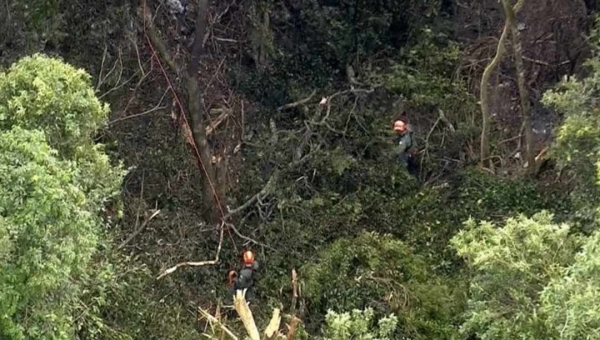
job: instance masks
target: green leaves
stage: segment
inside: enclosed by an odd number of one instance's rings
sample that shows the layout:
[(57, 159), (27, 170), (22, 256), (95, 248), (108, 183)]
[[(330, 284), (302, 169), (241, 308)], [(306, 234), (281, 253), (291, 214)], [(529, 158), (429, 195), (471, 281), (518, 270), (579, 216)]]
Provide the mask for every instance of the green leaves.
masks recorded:
[(462, 231), (452, 239), (451, 244), (461, 257), (465, 259), (471, 270), (470, 295), (467, 321), (463, 325), (463, 332), (476, 334), (481, 339), (549, 339), (552, 333), (545, 326), (544, 320), (538, 316), (540, 312), (540, 294), (546, 285), (552, 281), (561, 278), (565, 270), (574, 260), (575, 252), (580, 244), (580, 238), (569, 234), (569, 226), (552, 224), (552, 216), (547, 213), (540, 213), (530, 218), (522, 216), (508, 220), (503, 228), (496, 228), (486, 221), (478, 225), (471, 221), (467, 222), (467, 229)]
[[(597, 208), (600, 204), (600, 192), (599, 188), (600, 172), (600, 110), (598, 106), (600, 95), (600, 55), (598, 51), (599, 46), (595, 46), (597, 51), (593, 57), (586, 62), (592, 74), (583, 79), (566, 79), (555, 89), (545, 92), (543, 99), (544, 104), (557, 110), (565, 115), (564, 123), (557, 129), (557, 137), (552, 152), (562, 166), (567, 166), (577, 175), (576, 190), (572, 193), (572, 198), (578, 209), (574, 214), (574, 220), (583, 224), (584, 228), (589, 230), (594, 222), (598, 222)], [(598, 32), (592, 34), (597, 37)]]
[[(83, 273), (95, 249), (98, 225), (90, 212), (86, 210), (86, 201), (83, 192), (73, 184), (75, 165), (71, 162), (55, 159), (56, 152), (49, 147), (42, 132), (25, 130), (15, 126), (10, 131), (0, 132), (0, 204), (1, 208), (0, 234), (6, 247), (2, 252), (0, 267), (0, 287), (3, 297), (0, 301), (0, 313), (6, 326), (0, 333), (9, 338), (19, 337), (24, 334), (35, 338), (43, 335), (52, 338), (69, 338), (56, 335), (68, 331), (69, 321), (65, 311), (77, 289), (70, 281)], [(56, 331), (36, 327), (49, 323), (56, 324)]]
[(102, 220), (98, 214), (105, 200), (110, 198), (119, 188), (123, 172), (119, 167), (112, 167), (101, 146), (93, 144), (93, 135), (106, 118), (108, 107), (100, 103), (90, 85), (90, 75), (55, 59), (37, 55), (24, 58), (10, 68), (8, 72), (0, 74), (0, 247), (0, 337), (4, 339), (70, 339), (74, 338), (73, 315), (94, 253), (100, 236)]
[[(367, 306), (386, 313), (395, 312), (398, 318), (398, 325), (403, 333), (417, 339), (440, 338), (449, 338), (454, 332), (451, 322), (453, 315), (451, 311), (461, 302), (448, 287), (440, 283), (439, 279), (429, 268), (422, 258), (412, 253), (411, 249), (391, 236), (364, 232), (357, 237), (340, 239), (321, 252), (317, 263), (305, 265), (300, 271), (305, 279), (305, 293), (315, 310), (351, 310), (363, 308)], [(356, 327), (362, 325), (362, 331), (339, 328), (337, 333), (330, 335), (333, 340), (345, 334), (363, 334), (368, 328), (369, 319), (359, 324), (349, 321), (350, 315), (329, 314), (328, 324), (332, 319), (342, 324), (348, 321)]]
[(542, 311), (546, 317), (547, 326), (559, 334), (561, 339), (597, 339), (600, 335), (600, 311), (597, 307), (600, 303), (600, 233), (596, 232), (593, 236), (589, 237), (585, 243), (581, 252), (576, 255), (574, 264), (569, 267), (566, 276), (552, 280), (542, 293)]
[(326, 316), (326, 324), (325, 335), (321, 340), (343, 340), (347, 339), (366, 340), (387, 340), (392, 339), (392, 335), (396, 328), (398, 323), (398, 318), (392, 314), (379, 320), (377, 325), (373, 325), (373, 320), (375, 315), (373, 309), (369, 308), (363, 310), (354, 309), (351, 313), (346, 312), (340, 314), (330, 310)]
[(103, 104), (97, 99), (91, 86), (91, 78), (84, 70), (75, 68), (59, 60), (37, 54), (31, 57), (25, 57), (11, 67), (6, 74), (0, 75), (0, 117), (3, 117), (0, 127), (4, 128), (14, 125), (29, 129), (33, 128), (42, 129), (47, 135), (49, 144), (61, 152), (68, 154), (75, 153), (77, 147), (90, 142), (90, 138), (107, 118), (109, 109), (107, 104)]

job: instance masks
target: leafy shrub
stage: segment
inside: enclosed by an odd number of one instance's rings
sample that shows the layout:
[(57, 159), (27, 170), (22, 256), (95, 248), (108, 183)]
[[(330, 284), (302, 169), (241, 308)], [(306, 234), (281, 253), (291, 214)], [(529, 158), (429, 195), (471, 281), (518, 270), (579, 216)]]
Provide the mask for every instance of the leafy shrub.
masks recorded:
[(600, 233), (597, 232), (586, 240), (581, 251), (575, 257), (575, 261), (568, 269), (563, 277), (554, 279), (550, 283), (544, 290), (541, 295), (542, 304), (541, 311), (545, 318), (547, 327), (553, 330), (555, 334), (560, 334), (560, 339), (597, 339), (600, 335), (600, 313), (598, 309), (600, 302), (600, 265), (599, 261), (600, 255)]
[(368, 308), (363, 310), (354, 309), (351, 313), (346, 312), (341, 314), (331, 311), (326, 314), (326, 324), (325, 335), (321, 340), (343, 340), (347, 339), (366, 340), (387, 340), (392, 339), (393, 332), (397, 326), (398, 320), (396, 316), (392, 314), (387, 317), (382, 318), (377, 322), (377, 326), (373, 326), (374, 313), (373, 309)]
[(543, 103), (556, 109), (565, 115), (565, 122), (558, 128), (557, 137), (552, 152), (562, 166), (567, 166), (577, 174), (577, 182), (576, 189), (571, 196), (577, 209), (573, 213), (573, 219), (581, 224), (584, 229), (589, 230), (594, 227), (594, 222), (598, 222), (598, 208), (600, 204), (600, 191), (598, 182), (600, 177), (600, 109), (598, 109), (598, 101), (600, 97), (600, 55), (596, 52), (595, 56), (587, 61), (586, 65), (591, 69), (591, 75), (584, 79), (580, 80), (574, 77), (561, 83), (557, 89), (546, 92), (543, 98)]
[(552, 216), (547, 213), (538, 213), (531, 218), (521, 217), (508, 219), (503, 228), (495, 228), (490, 222), (483, 222), (478, 225), (470, 219), (465, 229), (452, 239), (452, 245), (459, 255), (464, 258), (471, 269), (471, 273), (467, 319), (462, 328), (463, 332), (476, 334), (480, 339), (514, 339), (518, 338), (537, 339), (550, 339), (551, 333), (545, 326), (544, 320), (538, 316), (540, 309), (540, 293), (551, 280), (561, 278), (565, 268), (573, 262), (575, 252), (581, 240), (569, 234), (569, 226), (552, 224)]
[[(5, 73), (0, 73), (0, 182), (0, 242), (3, 246), (0, 256), (0, 327), (0, 334), (9, 339), (72, 339), (76, 330), (73, 316), (83, 303), (86, 286), (90, 281), (106, 279), (106, 273), (96, 272), (91, 267), (92, 257), (101, 238), (103, 222), (98, 213), (104, 201), (113, 197), (119, 188), (123, 173), (121, 168), (112, 166), (100, 145), (95, 145), (91, 137), (106, 119), (108, 107), (100, 103), (91, 88), (89, 75), (55, 59), (37, 55), (21, 59)], [(94, 313), (86, 309), (86, 313), (81, 312), (78, 321), (87, 313)]]
[(460, 299), (432, 273), (426, 263), (418, 256), (413, 254), (411, 249), (391, 236), (365, 232), (354, 238), (341, 238), (321, 252), (317, 263), (305, 265), (300, 271), (305, 279), (305, 294), (315, 310), (350, 310), (371, 307), (380, 312), (396, 312), (399, 319), (400, 331), (404, 334), (418, 339), (437, 338), (441, 339), (450, 337), (453, 333), (452, 324), (452, 309), (460, 304)]

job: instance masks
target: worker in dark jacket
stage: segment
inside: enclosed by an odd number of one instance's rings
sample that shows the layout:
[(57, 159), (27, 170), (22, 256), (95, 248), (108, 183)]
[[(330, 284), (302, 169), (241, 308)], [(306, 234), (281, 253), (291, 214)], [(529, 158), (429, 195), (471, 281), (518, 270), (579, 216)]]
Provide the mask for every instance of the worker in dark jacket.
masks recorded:
[(412, 128), (402, 120), (396, 120), (394, 123), (394, 130), (397, 135), (395, 152), (398, 156), (401, 164), (405, 167), (411, 169), (414, 165), (414, 156), (416, 155), (417, 149), (413, 136)]
[(258, 268), (258, 263), (255, 259), (253, 251), (248, 250), (243, 253), (243, 265), (238, 274), (234, 271), (229, 272), (229, 282), (230, 288), (228, 291), (227, 301), (231, 301), (237, 290), (242, 290), (246, 289), (246, 293), (245, 297), (248, 304), (253, 298), (252, 288), (253, 288), (255, 277), (255, 272)]

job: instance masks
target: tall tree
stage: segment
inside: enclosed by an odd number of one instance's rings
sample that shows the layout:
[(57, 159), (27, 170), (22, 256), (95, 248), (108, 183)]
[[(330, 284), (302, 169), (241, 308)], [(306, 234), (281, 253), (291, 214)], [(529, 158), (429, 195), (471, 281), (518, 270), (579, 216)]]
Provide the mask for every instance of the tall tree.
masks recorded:
[[(528, 91), (525, 78), (525, 70), (523, 60), (523, 56), (521, 38), (516, 19), (516, 12), (511, 5), (509, 0), (502, 0), (503, 5), (506, 17), (506, 23), (510, 28), (512, 37), (513, 49), (517, 74), (519, 92), (520, 96), (521, 108), (523, 119), (523, 127), (525, 134), (525, 156), (527, 163), (526, 173), (532, 174), (536, 169), (535, 162), (536, 162), (535, 158), (533, 145), (534, 141), (531, 117), (531, 109)], [(523, 4), (523, 0), (519, 1)]]
[(98, 127), (106, 121), (108, 108), (95, 97), (88, 74), (55, 59), (38, 55), (21, 59), (5, 73), (0, 73), (0, 249), (0, 339), (73, 339), (75, 331), (73, 314), (79, 306), (92, 257), (96, 252), (101, 232), (102, 221), (98, 213), (106, 199), (111, 198), (118, 189), (122, 179), (122, 170), (111, 166), (101, 147), (94, 144), (92, 137)]
[[(489, 99), (489, 81), (492, 74), (498, 66), (506, 51), (505, 44), (508, 37), (508, 33), (510, 29), (510, 23), (508, 18), (507, 18), (500, 38), (497, 46), (497, 50), (495, 55), (491, 62), (486, 67), (482, 76), (480, 87), (480, 102), (482, 114), (482, 129), (480, 141), (480, 161), (482, 166), (492, 167), (492, 163), (490, 161), (490, 142), (489, 138), (491, 127), (491, 119)], [(517, 13), (521, 8), (525, 0), (521, 0), (513, 7), (513, 13)]]
[(203, 94), (200, 90), (197, 77), (200, 65), (200, 60), (204, 52), (204, 41), (207, 25), (208, 0), (196, 0), (195, 7), (197, 12), (196, 16), (194, 40), (190, 52), (190, 56), (187, 65), (179, 65), (169, 52), (167, 45), (162, 39), (154, 25), (152, 11), (145, 0), (141, 0), (140, 12), (144, 14), (142, 18), (145, 32), (147, 32), (154, 46), (162, 58), (174, 73), (179, 74), (181, 69), (185, 69), (181, 75), (183, 79), (184, 89), (187, 95), (186, 108), (181, 102), (177, 103), (183, 111), (181, 115), (189, 114), (191, 131), (193, 138), (193, 148), (199, 163), (202, 172), (199, 178), (202, 178), (203, 188), (203, 201), (208, 212), (207, 216), (210, 221), (216, 222), (223, 208), (220, 204), (223, 191), (216, 176), (216, 169), (212, 162), (212, 152), (208, 142), (207, 135), (206, 113), (203, 103)]

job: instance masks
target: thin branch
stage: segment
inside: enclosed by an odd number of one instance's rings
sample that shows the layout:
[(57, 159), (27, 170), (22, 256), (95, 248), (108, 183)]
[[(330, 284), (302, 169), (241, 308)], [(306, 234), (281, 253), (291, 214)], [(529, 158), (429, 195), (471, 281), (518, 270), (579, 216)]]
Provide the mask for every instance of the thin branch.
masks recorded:
[(236, 227), (232, 224), (228, 223), (225, 224), (225, 225), (233, 230), (236, 235), (245, 240), (264, 247), (270, 249), (274, 250), (273, 248), (267, 245), (257, 241), (240, 233)]
[(199, 311), (201, 315), (207, 319), (210, 323), (214, 323), (216, 324), (226, 333), (233, 339), (235, 340), (239, 340), (238, 337), (233, 334), (233, 332), (228, 329), (223, 323), (206, 311), (199, 307)]
[(206, 136), (208, 136), (229, 116), (230, 112), (231, 111), (225, 110), (221, 115), (214, 120), (205, 128), (206, 132)]
[(160, 210), (156, 210), (148, 219), (144, 221), (140, 227), (135, 231), (124, 241), (117, 247), (117, 249), (121, 249), (124, 247), (138, 235), (142, 232), (151, 220), (157, 216), (160, 212)]
[(284, 105), (278, 108), (277, 107), (277, 111), (281, 111), (292, 108), (300, 106), (305, 104), (311, 100), (316, 93), (316, 90), (312, 90), (314, 91), (307, 97), (298, 101)]
[(278, 177), (279, 172), (275, 172), (270, 178), (267, 183), (260, 192), (256, 194), (243, 204), (237, 208), (228, 212), (223, 218), (224, 221), (239, 213), (249, 207), (259, 199), (270, 194), (273, 190)]
[(102, 77), (104, 69), (104, 65), (106, 60), (108, 46), (105, 43), (105, 47), (103, 51), (103, 55), (101, 63), (100, 70), (98, 78), (98, 82), (96, 88), (97, 91), (100, 87), (102, 82)]
[(215, 259), (213, 260), (197, 262), (183, 262), (176, 265), (162, 272), (157, 278), (158, 281), (165, 276), (175, 272), (178, 268), (188, 266), (192, 266), (196, 267), (210, 265), (214, 265), (218, 263), (220, 254), (222, 247), (224, 231), (224, 223), (222, 223), (220, 227), (220, 234), (218, 247), (216, 252)]
[(121, 121), (127, 120), (133, 118), (139, 117), (145, 115), (158, 111), (167, 109), (167, 107), (165, 106), (160, 106), (166, 95), (170, 89), (167, 89), (164, 93), (159, 102), (155, 107), (149, 110), (136, 114), (116, 119), (107, 123), (109, 124), (107, 125), (111, 125)]

